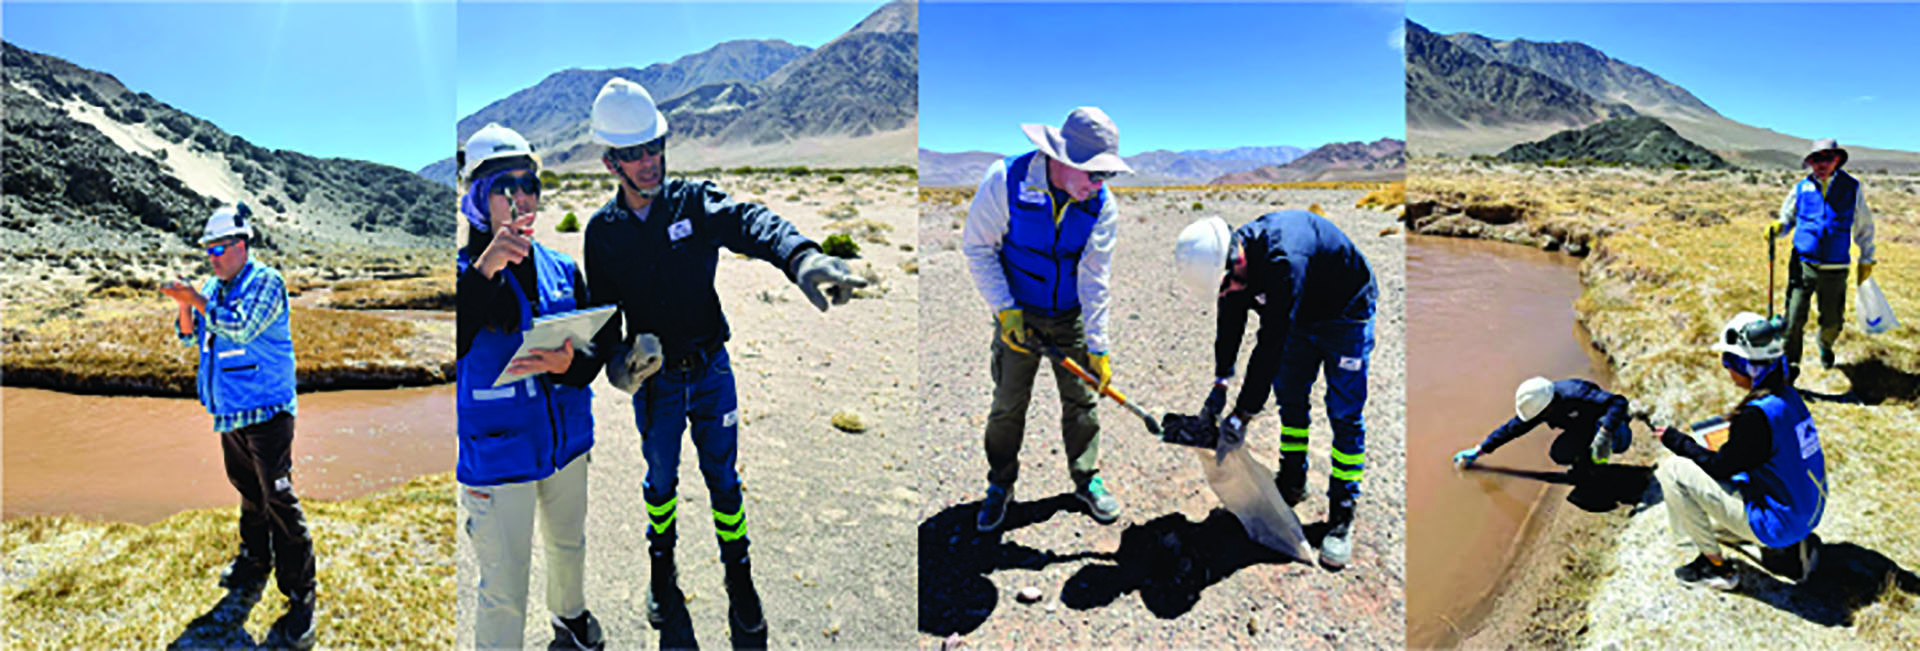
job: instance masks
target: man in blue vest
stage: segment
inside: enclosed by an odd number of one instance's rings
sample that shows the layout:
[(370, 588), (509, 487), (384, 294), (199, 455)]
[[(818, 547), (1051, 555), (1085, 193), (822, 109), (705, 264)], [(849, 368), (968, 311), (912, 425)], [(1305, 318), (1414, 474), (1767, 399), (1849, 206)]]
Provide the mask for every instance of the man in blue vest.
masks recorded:
[[(824, 253), (790, 223), (760, 204), (735, 202), (712, 182), (666, 177), (667, 121), (642, 85), (617, 77), (604, 84), (591, 109), (591, 130), (596, 142), (606, 146), (601, 162), (620, 182), (617, 192), (589, 221), (585, 235), (585, 261), (594, 303), (621, 307), (595, 340), (615, 352), (607, 363), (609, 381), (630, 394), (648, 470), (642, 487), (649, 518), (650, 579), (647, 602), (649, 621), (658, 626), (666, 621), (665, 607), (682, 603), (675, 561), (678, 472), (682, 434), (689, 429), (709, 495), (729, 601), (729, 623), (736, 642), (766, 635), (766, 621), (751, 576), (743, 494), (736, 468), (740, 414), (727, 343), (731, 334), (714, 285), (720, 248), (763, 260), (782, 270), (820, 312), (849, 301), (853, 289), (867, 285), (838, 258)], [(658, 359), (654, 372), (638, 371), (642, 359)], [(657, 341), (658, 358), (649, 353), (647, 341)]]
[(1325, 409), (1333, 433), (1328, 499), (1327, 531), (1321, 540), (1320, 563), (1333, 571), (1345, 568), (1351, 556), (1350, 532), (1365, 461), (1364, 415), (1377, 289), (1368, 262), (1351, 240), (1328, 219), (1314, 212), (1294, 210), (1266, 214), (1233, 230), (1218, 216), (1196, 221), (1181, 232), (1174, 253), (1184, 279), (1194, 293), (1216, 298), (1218, 320), (1214, 346), (1216, 378), (1202, 407), (1202, 418), (1215, 418), (1227, 410), (1227, 390), (1235, 370), (1249, 312), (1260, 314), (1260, 325), (1240, 396), (1220, 424), (1220, 452), (1228, 451), (1244, 442), (1248, 422), (1261, 411), (1270, 391), (1278, 404), (1281, 424), (1280, 469), (1274, 481), (1289, 506), (1304, 500), (1310, 420), (1309, 392), (1318, 375), (1326, 376)]
[(181, 279), (166, 283), (160, 290), (177, 302), (176, 332), (183, 343), (198, 346), (197, 392), (220, 434), (228, 479), (241, 495), (240, 553), (222, 575), (222, 586), (246, 590), (259, 589), (271, 572), (288, 601), (286, 612), (275, 621), (265, 642), (266, 646), (307, 648), (314, 642), (315, 560), (303, 513), (291, 482), (292, 448), (296, 410), (295, 355), (290, 333), (288, 296), (283, 279), (275, 269), (251, 260), (248, 252), (254, 235), (250, 209), (243, 203), (218, 209), (208, 218), (200, 242), (205, 248), (215, 275), (197, 291)]
[(975, 523), (981, 532), (998, 529), (1012, 498), (1034, 376), (1044, 359), (1039, 353), (1042, 338), (1098, 376), (1100, 387), (1089, 387), (1063, 368), (1053, 369), (1062, 404), (1062, 438), (1076, 496), (1088, 506), (1096, 522), (1112, 523), (1122, 509), (1098, 475), (1096, 399), (1113, 375), (1107, 333), (1110, 267), (1118, 218), (1116, 202), (1104, 182), (1130, 169), (1118, 154), (1118, 128), (1100, 108), (1074, 108), (1061, 128), (1028, 123), (1021, 128), (1038, 149), (992, 163), (973, 198), (963, 230), (963, 251), (979, 292), (997, 317), (990, 370), (996, 386), (984, 436), (989, 465), (988, 488)]
[(1789, 364), (1798, 369), (1803, 348), (1803, 332), (1810, 305), (1817, 301), (1820, 314), (1818, 343), (1821, 365), (1829, 369), (1835, 364), (1833, 345), (1841, 334), (1845, 307), (1845, 287), (1850, 259), (1849, 238), (1860, 248), (1855, 283), (1864, 283), (1871, 275), (1875, 264), (1874, 225), (1861, 182), (1842, 170), (1849, 156), (1833, 139), (1816, 140), (1802, 164), (1811, 172), (1793, 186), (1779, 209), (1779, 221), (1768, 223), (1767, 232), (1770, 239), (1791, 231), (1794, 256), (1789, 264), (1786, 305), (1787, 329), (1784, 355)]

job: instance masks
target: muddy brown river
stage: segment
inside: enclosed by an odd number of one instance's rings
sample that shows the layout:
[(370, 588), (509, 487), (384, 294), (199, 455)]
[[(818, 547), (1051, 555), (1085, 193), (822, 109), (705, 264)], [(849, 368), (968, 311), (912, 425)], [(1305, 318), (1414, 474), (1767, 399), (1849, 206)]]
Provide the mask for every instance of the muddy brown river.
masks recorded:
[[(212, 429), (212, 419), (195, 399), (87, 396), (6, 386), (0, 436), (4, 465), (4, 518), (53, 513), (146, 524), (187, 509), (237, 506), (238, 498), (225, 476), (219, 437)], [(300, 394), (294, 449), (294, 483), (300, 497), (332, 500), (354, 497), (394, 486), (414, 477), (452, 470), (456, 455), (452, 386)]]
[[(1480, 443), (1490, 431), (1514, 415), (1513, 390), (1523, 380), (1536, 374), (1553, 379), (1580, 376), (1606, 384), (1602, 363), (1593, 357), (1571, 307), (1578, 294), (1577, 259), (1513, 244), (1432, 237), (1412, 237), (1407, 246), (1408, 321), (1407, 364), (1408, 619), (1407, 644), (1413, 648), (1455, 645), (1487, 616), (1518, 552), (1567, 492), (1535, 480), (1483, 472), (1457, 472), (1449, 461), (1455, 451)], [(1560, 471), (1546, 456), (1553, 430), (1541, 428), (1481, 459), (1480, 464), (1520, 470)]]

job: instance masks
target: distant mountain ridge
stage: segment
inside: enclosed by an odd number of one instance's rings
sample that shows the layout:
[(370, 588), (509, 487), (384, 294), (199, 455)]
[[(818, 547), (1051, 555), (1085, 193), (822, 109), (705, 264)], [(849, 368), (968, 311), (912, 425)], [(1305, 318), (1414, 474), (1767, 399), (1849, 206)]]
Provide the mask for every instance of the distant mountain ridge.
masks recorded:
[(1283, 183), (1314, 181), (1372, 181), (1405, 179), (1405, 141), (1391, 138), (1382, 138), (1371, 143), (1355, 141), (1325, 145), (1283, 165), (1268, 166), (1244, 172), (1226, 175), (1210, 180), (1211, 184)]
[(383, 246), (444, 246), (450, 244), (456, 225), (448, 216), (456, 196), (448, 189), (399, 168), (354, 159), (323, 159), (287, 150), (268, 150), (148, 95), (127, 89), (113, 75), (84, 68), (56, 57), (33, 52), (4, 43), (5, 152), (5, 199), (0, 205), (0, 237), (11, 245), (65, 243), (82, 250), (101, 247), (168, 248), (195, 244), (206, 215), (218, 205), (244, 200), (254, 208), (266, 248), (316, 244), (373, 244)]
[(1548, 124), (1563, 127), (1581, 126), (1609, 118), (1635, 115), (1634, 109), (1622, 104), (1602, 102), (1572, 86), (1539, 72), (1482, 56), (1409, 20), (1406, 24), (1407, 85), (1406, 90), (1408, 129), (1470, 129), (1518, 124)]
[[(1135, 172), (1115, 179), (1114, 184), (1120, 186), (1143, 185), (1198, 184), (1225, 174), (1250, 170), (1263, 166), (1288, 163), (1309, 151), (1291, 146), (1244, 146), (1227, 149), (1185, 150), (1181, 151), (1155, 150), (1122, 157)], [(978, 184), (989, 164), (1005, 155), (986, 152), (945, 153), (921, 148), (918, 153), (920, 185), (927, 187), (971, 186)]]
[[(608, 79), (619, 76), (644, 85), (667, 117), (672, 134), (670, 155), (691, 148), (738, 147), (774, 147), (800, 140), (844, 140), (913, 128), (917, 114), (917, 2), (897, 0), (882, 6), (846, 32), (816, 50), (779, 41), (730, 41), (668, 63), (658, 63), (642, 68), (561, 71), (461, 119), (456, 134), (461, 141), (490, 121), (518, 130), (532, 142), (548, 166), (562, 168), (595, 168), (602, 147), (591, 140), (589, 126), (592, 99)], [(420, 174), (452, 184), (450, 157), (420, 170)], [(876, 152), (870, 164), (899, 164), (902, 153)]]

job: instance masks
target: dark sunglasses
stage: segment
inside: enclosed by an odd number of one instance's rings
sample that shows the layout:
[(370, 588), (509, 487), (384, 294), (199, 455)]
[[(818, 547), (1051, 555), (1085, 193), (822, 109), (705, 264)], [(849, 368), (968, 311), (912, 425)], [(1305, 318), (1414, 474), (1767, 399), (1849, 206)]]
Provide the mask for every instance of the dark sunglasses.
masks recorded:
[(657, 156), (665, 150), (667, 145), (667, 136), (662, 136), (653, 140), (636, 145), (609, 149), (606, 155), (620, 162), (633, 162), (649, 156)]
[(1116, 177), (1121, 173), (1114, 171), (1088, 171), (1087, 175), (1090, 181), (1095, 182), (1104, 182)]
[(217, 257), (222, 255), (227, 251), (238, 243), (238, 241), (229, 241), (206, 248), (206, 251), (209, 256)]
[(1838, 159), (1838, 154), (1830, 151), (1824, 151), (1819, 153), (1813, 154), (1808, 157), (1808, 161), (1818, 163), (1832, 162)]
[(507, 195), (511, 192), (516, 191), (522, 194), (536, 197), (540, 195), (542, 186), (540, 179), (531, 173), (518, 176), (502, 176), (496, 179), (490, 189), (490, 194)]

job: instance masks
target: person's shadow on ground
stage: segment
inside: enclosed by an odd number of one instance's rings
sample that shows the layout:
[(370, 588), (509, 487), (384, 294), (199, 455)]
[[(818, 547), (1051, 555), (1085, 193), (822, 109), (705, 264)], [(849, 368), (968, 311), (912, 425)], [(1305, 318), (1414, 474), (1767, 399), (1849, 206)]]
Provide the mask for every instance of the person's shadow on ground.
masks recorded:
[(1175, 618), (1191, 610), (1203, 590), (1238, 570), (1259, 563), (1284, 563), (1293, 559), (1251, 541), (1236, 516), (1216, 508), (1205, 521), (1196, 524), (1180, 514), (1169, 514), (1125, 529), (1118, 552), (1059, 554), (1004, 541), (1005, 532), (1047, 520), (1064, 511), (1084, 511), (1084, 506), (1069, 493), (1034, 502), (1013, 502), (999, 530), (987, 533), (975, 530), (979, 501), (955, 505), (922, 522), (919, 528), (919, 631), (934, 635), (968, 634), (980, 627), (997, 607), (1000, 594), (989, 575), (1003, 569), (1039, 570), (1053, 564), (1090, 559), (1106, 561), (1081, 568), (1067, 583), (1061, 594), (1062, 604), (1080, 611), (1107, 605), (1129, 592), (1139, 592), (1148, 609), (1161, 618)]
[[(1286, 563), (1295, 559), (1251, 540), (1237, 516), (1217, 507), (1198, 524), (1175, 512), (1125, 529), (1119, 550), (1098, 557), (1111, 563), (1088, 563), (1070, 577), (1060, 596), (1063, 605), (1080, 611), (1106, 606), (1129, 592), (1138, 592), (1146, 608), (1160, 619), (1178, 618), (1193, 609), (1203, 591), (1243, 568), (1262, 563)], [(1327, 528), (1323, 525), (1309, 536), (1317, 540)]]
[(1479, 464), (1475, 464), (1468, 469), (1472, 470), (1557, 484), (1573, 486), (1566, 498), (1569, 503), (1588, 512), (1599, 513), (1611, 511), (1621, 506), (1631, 507), (1641, 505), (1645, 499), (1657, 500), (1658, 491), (1652, 491), (1653, 497), (1649, 498), (1649, 486), (1654, 483), (1652, 467), (1622, 464), (1612, 464), (1592, 467), (1583, 473), (1525, 470)]
[(698, 645), (690, 615), (683, 601), (665, 604), (662, 612), (665, 622), (655, 626), (658, 640), (657, 649), (697, 649)]
[(175, 640), (168, 645), (168, 649), (231, 648), (257, 648), (256, 642), (244, 628), (253, 608), (261, 598), (264, 586), (230, 588), (218, 603), (205, 613), (191, 621)]
[(1814, 572), (1804, 583), (1791, 584), (1764, 572), (1744, 567), (1737, 593), (1824, 626), (1854, 626), (1854, 613), (1883, 599), (1896, 598), (1901, 591), (1908, 595), (1920, 595), (1920, 577), (1878, 552), (1847, 542), (1823, 544), (1819, 549)]

